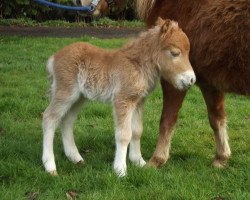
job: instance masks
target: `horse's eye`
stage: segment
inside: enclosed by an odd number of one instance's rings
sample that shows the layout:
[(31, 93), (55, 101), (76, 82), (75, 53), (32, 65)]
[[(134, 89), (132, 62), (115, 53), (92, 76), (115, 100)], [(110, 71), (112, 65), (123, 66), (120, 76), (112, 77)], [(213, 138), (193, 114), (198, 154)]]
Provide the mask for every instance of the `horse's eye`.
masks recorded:
[(180, 51), (171, 51), (171, 55), (174, 57), (178, 57), (180, 55)]

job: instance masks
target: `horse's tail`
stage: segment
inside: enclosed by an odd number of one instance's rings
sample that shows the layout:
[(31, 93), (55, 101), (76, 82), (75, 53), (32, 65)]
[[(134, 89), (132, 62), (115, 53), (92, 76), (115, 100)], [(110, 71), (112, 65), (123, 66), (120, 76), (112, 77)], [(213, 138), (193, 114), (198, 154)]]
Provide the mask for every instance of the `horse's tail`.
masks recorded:
[(136, 10), (138, 15), (140, 19), (144, 20), (147, 19), (148, 15), (150, 12), (150, 11), (153, 7), (156, 1), (157, 0), (136, 0)]

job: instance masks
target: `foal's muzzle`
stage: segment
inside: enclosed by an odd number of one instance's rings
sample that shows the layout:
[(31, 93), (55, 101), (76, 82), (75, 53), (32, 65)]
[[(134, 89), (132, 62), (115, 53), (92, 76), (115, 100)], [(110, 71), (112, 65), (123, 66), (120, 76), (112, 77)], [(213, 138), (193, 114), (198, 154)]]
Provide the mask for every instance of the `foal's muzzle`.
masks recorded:
[(182, 90), (186, 90), (192, 86), (196, 81), (196, 77), (193, 70), (189, 70), (185, 72), (178, 75), (177, 76), (176, 81), (176, 85), (177, 89)]

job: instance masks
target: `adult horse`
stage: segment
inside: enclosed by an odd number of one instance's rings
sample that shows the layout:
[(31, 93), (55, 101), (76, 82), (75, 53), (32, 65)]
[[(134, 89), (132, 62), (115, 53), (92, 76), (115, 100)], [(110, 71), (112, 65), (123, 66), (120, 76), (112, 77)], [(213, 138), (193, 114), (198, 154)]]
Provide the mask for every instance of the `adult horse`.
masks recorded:
[[(228, 137), (226, 125), (226, 116), (224, 102), (225, 97), (223, 93), (228, 92), (244, 95), (250, 95), (250, 57), (249, 46), (250, 22), (249, 18), (250, 8), (248, 0), (240, 0), (236, 1), (226, 0), (219, 0), (215, 1), (211, 0), (145, 0), (143, 1), (137, 0), (136, 5), (138, 14), (147, 24), (149, 28), (154, 24), (158, 16), (165, 18), (169, 18), (177, 21), (189, 38), (191, 45), (190, 59), (197, 77), (197, 83), (201, 90), (207, 106), (209, 122), (215, 134), (216, 146), (216, 155), (212, 165), (219, 167), (224, 167), (229, 159), (231, 153), (228, 141)], [(169, 150), (174, 127), (176, 123), (177, 117), (186, 93), (185, 91), (181, 92), (176, 90), (167, 82), (162, 80), (163, 98), (163, 108), (160, 125), (160, 134), (155, 151), (148, 164), (158, 167), (162, 166), (166, 162), (169, 157)], [(92, 0), (81, 0), (81, 5), (88, 5)], [(108, 0), (99, 0), (99, 6), (105, 4)], [(114, 0), (114, 4), (121, 1), (119, 0)]]

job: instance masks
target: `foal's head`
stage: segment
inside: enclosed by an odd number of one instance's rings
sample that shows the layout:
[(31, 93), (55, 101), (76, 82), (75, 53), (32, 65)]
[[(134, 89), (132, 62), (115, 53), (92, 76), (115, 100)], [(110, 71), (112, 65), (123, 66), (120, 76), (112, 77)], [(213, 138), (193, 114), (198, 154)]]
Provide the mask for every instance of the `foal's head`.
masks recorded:
[(195, 75), (189, 60), (189, 55), (190, 45), (189, 40), (185, 33), (181, 30), (176, 22), (169, 20), (164, 20), (159, 18), (156, 25), (160, 27), (159, 44), (158, 44), (160, 48), (157, 60), (157, 64), (159, 68), (161, 75), (164, 79), (170, 83), (175, 87), (180, 90), (184, 90), (188, 88), (195, 83), (196, 79)]

